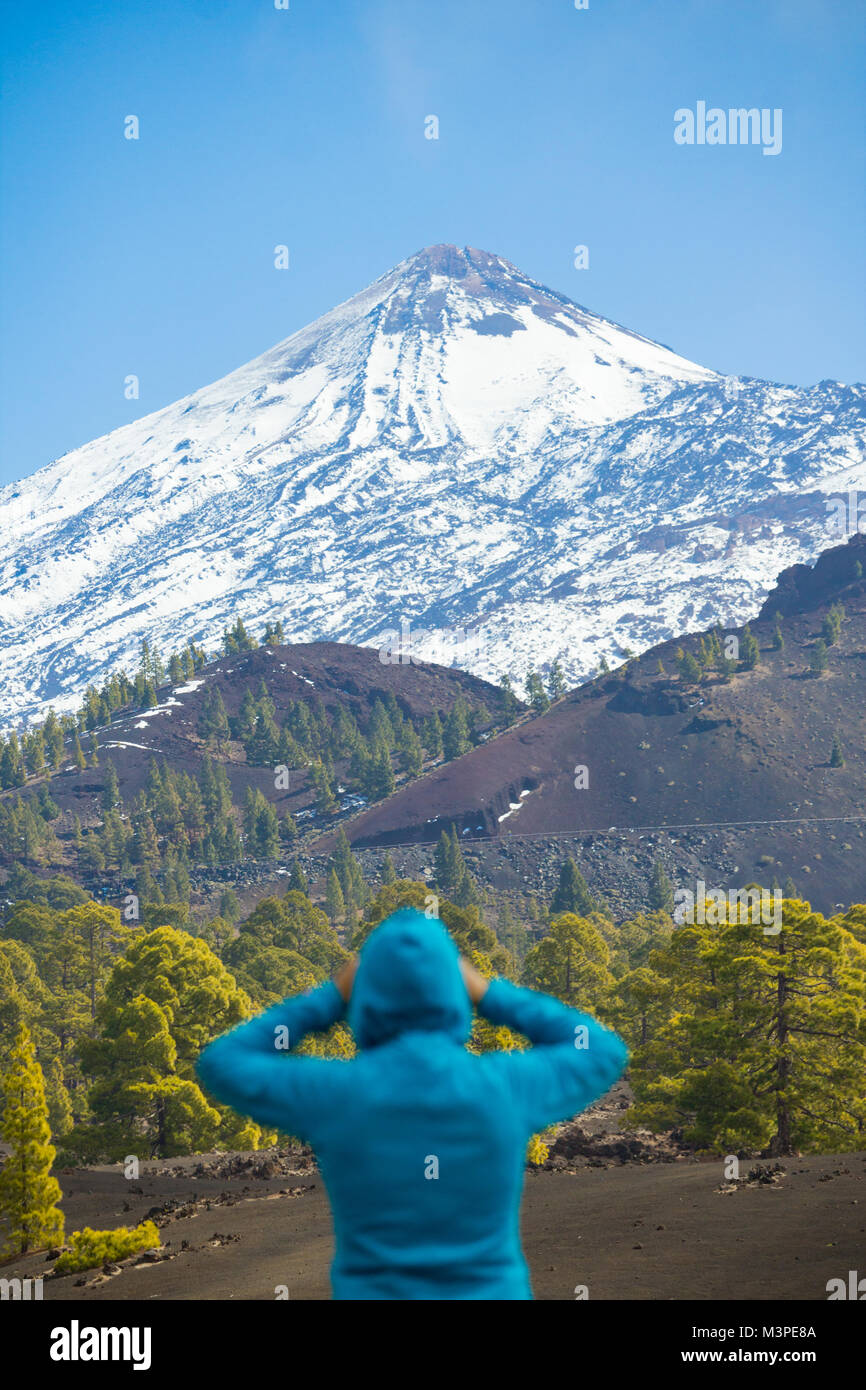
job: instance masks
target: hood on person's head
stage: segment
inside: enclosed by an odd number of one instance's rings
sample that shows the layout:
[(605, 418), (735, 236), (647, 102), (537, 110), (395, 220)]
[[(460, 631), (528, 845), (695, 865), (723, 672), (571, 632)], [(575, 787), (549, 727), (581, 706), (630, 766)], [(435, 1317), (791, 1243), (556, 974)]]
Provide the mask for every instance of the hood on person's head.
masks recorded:
[(348, 1021), (359, 1047), (373, 1047), (407, 1031), (444, 1032), (463, 1044), (471, 1031), (472, 1007), (459, 965), (459, 953), (446, 928), (438, 918), (429, 918), (415, 908), (401, 908), (376, 927), (362, 948), (347, 1011)]

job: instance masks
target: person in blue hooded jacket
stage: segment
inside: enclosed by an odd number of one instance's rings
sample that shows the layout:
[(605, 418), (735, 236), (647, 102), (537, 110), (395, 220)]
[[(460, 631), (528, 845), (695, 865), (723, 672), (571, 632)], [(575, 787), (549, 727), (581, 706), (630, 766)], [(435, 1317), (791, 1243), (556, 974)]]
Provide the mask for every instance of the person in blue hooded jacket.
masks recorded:
[[(376, 927), (357, 956), (330, 982), (283, 1001), (211, 1043), (197, 1059), (198, 1077), (214, 1096), (264, 1125), (298, 1137), (314, 1148), (332, 1208), (337, 1248), (330, 1275), (335, 1299), (396, 1300), (524, 1300), (533, 1297), (519, 1238), (519, 1210), (527, 1143), (533, 1133), (577, 1113), (607, 1091), (625, 1069), (628, 1048), (616, 1034), (550, 996), (496, 978), (489, 982), (461, 957), (441, 921), (405, 907)], [(352, 1060), (309, 1057), (291, 1051), (311, 1031), (324, 1030), (346, 1017), (360, 1051)], [(466, 1049), (474, 1003), (482, 1017), (524, 1035), (530, 1048), (474, 1055)]]

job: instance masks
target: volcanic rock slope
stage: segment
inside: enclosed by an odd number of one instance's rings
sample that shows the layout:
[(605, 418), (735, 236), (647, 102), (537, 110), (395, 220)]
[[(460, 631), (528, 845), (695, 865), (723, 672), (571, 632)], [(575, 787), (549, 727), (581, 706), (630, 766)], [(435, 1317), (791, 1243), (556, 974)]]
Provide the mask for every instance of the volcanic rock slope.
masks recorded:
[[(725, 680), (715, 672), (694, 683), (677, 675), (677, 641), (662, 644), (631, 664), (568, 693), (548, 710), (436, 770), (351, 820), (345, 830), (355, 847), (430, 843), (452, 824), (466, 844), (537, 844), (542, 857), (555, 855), (555, 837), (609, 840), (620, 857), (635, 852), (627, 846), (664, 829), (708, 846), (703, 830), (730, 826), (716, 841), (734, 854), (737, 881), (792, 877), (806, 895), (814, 889), (822, 904), (866, 899), (866, 538), (859, 536), (822, 554), (814, 568), (798, 565), (784, 572), (750, 627), (760, 646), (759, 665)], [(812, 674), (812, 660), (828, 610), (841, 603), (846, 614), (838, 640), (829, 646), (826, 673)], [(836, 737), (843, 757), (839, 767), (830, 762)], [(698, 652), (696, 638), (686, 638), (683, 649)], [(738, 637), (744, 651), (742, 629), (724, 634)]]
[[(249, 766), (238, 743), (229, 740), (217, 747), (205, 742), (200, 730), (202, 713), (208, 697), (218, 693), (230, 717), (238, 714), (245, 693), (258, 696), (264, 681), (277, 725), (282, 727), (291, 704), (301, 702), (320, 707), (331, 718), (340, 707), (366, 728), (375, 702), (394, 698), (404, 715), (417, 723), (435, 711), (445, 714), (461, 698), (469, 709), (485, 709), (492, 722), (503, 719), (504, 692), (463, 671), (424, 664), (383, 664), (374, 650), (345, 644), (327, 643), (264, 646), (209, 662), (195, 679), (159, 689), (159, 702), (153, 709), (116, 712), (109, 724), (94, 731), (99, 751), (99, 766), (78, 771), (72, 763), (49, 778), (51, 795), (66, 816), (59, 829), (66, 840), (74, 814), (89, 828), (102, 821), (102, 794), (109, 762), (117, 774), (121, 798), (127, 809), (145, 785), (153, 763), (197, 778), (207, 757), (225, 767), (236, 805), (242, 804), (247, 787), (255, 787), (275, 803), (280, 814), (295, 814), (306, 830), (338, 825), (350, 804), (364, 804), (358, 795), (346, 801), (337, 817), (317, 816), (312, 809), (317, 796), (308, 768), (292, 769), (287, 786), (276, 784), (274, 766)], [(334, 782), (341, 793), (340, 778), (346, 771), (347, 758), (336, 766)], [(19, 793), (12, 789), (1, 795), (10, 800)]]
[(222, 380), (70, 453), (0, 493), (0, 722), (72, 707), (84, 686), (120, 666), (135, 667), (141, 636), (168, 646), (190, 637), (211, 647), (237, 613), (250, 623), (281, 616), (289, 641), (335, 640), (374, 645), (403, 620), (435, 636), (418, 637), (416, 654), (468, 668), (488, 680), (560, 659), (571, 683), (588, 676), (599, 662), (712, 622), (741, 623), (759, 605), (779, 568), (816, 557), (839, 524), (825, 497), (866, 488), (865, 388), (826, 381), (807, 389), (721, 376), (542, 287), (501, 257), (476, 249), (437, 245), (410, 257), (356, 296)]

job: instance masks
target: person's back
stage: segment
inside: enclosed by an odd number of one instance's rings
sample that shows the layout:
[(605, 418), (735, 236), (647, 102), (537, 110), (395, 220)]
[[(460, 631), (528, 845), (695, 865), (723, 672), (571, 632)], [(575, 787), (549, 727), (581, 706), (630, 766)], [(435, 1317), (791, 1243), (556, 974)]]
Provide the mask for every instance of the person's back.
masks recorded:
[[(305, 1139), (316, 1152), (334, 1215), (336, 1254), (332, 1270), (333, 1295), (345, 1299), (530, 1299), (528, 1271), (520, 1248), (518, 1224), (526, 1145), (533, 1132), (576, 1113), (608, 1089), (622, 1072), (628, 1054), (621, 1040), (589, 1018), (544, 995), (497, 980), (474, 989), (479, 1012), (495, 1024), (509, 1025), (535, 1044), (527, 1050), (473, 1054), (465, 1049), (473, 1014), (456, 947), (440, 922), (405, 908), (374, 930), (362, 951), (348, 1004), (334, 982), (287, 1000), (211, 1044), (198, 1060), (199, 1077), (214, 1095), (262, 1123)], [(346, 1015), (360, 1050), (351, 1062), (298, 1056), (284, 1050), (285, 1028), (292, 1048), (312, 1029), (326, 1028)]]

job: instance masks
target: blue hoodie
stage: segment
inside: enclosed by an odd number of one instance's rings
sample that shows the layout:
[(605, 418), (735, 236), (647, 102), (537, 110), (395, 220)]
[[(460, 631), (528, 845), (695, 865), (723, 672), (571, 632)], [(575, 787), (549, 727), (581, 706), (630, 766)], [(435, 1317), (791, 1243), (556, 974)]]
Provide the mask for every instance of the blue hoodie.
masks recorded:
[[(495, 978), (477, 1007), (482, 1017), (523, 1034), (533, 1046), (522, 1051), (473, 1054), (466, 1050), (473, 1011), (459, 967), (458, 949), (442, 923), (408, 907), (395, 913), (373, 931), (362, 949), (348, 1008), (332, 981), (286, 1000), (208, 1045), (197, 1062), (198, 1077), (214, 1096), (262, 1124), (304, 1139), (315, 1151), (333, 1211), (336, 1253), (331, 1272), (335, 1299), (398, 1300), (531, 1299), (530, 1281), (519, 1238), (519, 1210), (527, 1143), (533, 1132), (574, 1115), (608, 1090), (625, 1068), (628, 1049), (617, 1035), (547, 995)], [(299, 1056), (290, 1051), (311, 1031), (326, 1029), (346, 1017), (360, 1051), (351, 1061)]]

